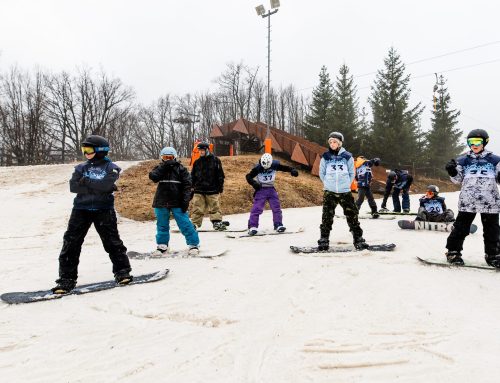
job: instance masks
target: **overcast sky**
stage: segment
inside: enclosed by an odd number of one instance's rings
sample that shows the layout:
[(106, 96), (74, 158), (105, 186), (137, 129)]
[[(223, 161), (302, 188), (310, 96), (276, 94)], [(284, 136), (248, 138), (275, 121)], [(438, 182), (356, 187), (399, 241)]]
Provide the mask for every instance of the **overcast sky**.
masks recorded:
[[(262, 0), (0, 0), (0, 70), (4, 71), (15, 63), (28, 70), (38, 66), (46, 70), (75, 72), (77, 67), (85, 65), (119, 77), (136, 90), (139, 101), (147, 103), (166, 93), (177, 94), (209, 90), (215, 87), (213, 81), (225, 68), (228, 62), (242, 62), (253, 67), (259, 66), (263, 77), (266, 72), (267, 19), (256, 16), (255, 8)], [(318, 82), (318, 74), (322, 65), (326, 65), (333, 79), (342, 63), (346, 63), (356, 77), (383, 68), (383, 60), (390, 46), (395, 46), (406, 64), (420, 60), (483, 45), (485, 46), (406, 66), (414, 78), (411, 82), (413, 105), (421, 101), (427, 109), (423, 116), (423, 127), (428, 129), (435, 72), (445, 74), (454, 107), (461, 110), (460, 127), (465, 131), (475, 128), (484, 128), (490, 132), (491, 140), (490, 148), (500, 153), (500, 30), (499, 26), (500, 0), (422, 0), (418, 1), (398, 0), (282, 0), (279, 12), (272, 16), (272, 82), (275, 86), (292, 84), (306, 96)], [(361, 106), (365, 105), (375, 74), (355, 78)], [(268, 9), (270, 3), (266, 0), (262, 4)]]

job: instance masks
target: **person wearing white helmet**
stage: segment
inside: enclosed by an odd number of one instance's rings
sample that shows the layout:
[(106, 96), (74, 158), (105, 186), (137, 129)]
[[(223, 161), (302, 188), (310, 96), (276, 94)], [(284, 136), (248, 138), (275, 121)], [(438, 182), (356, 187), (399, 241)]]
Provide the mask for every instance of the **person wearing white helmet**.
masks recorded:
[(324, 188), (322, 218), (322, 222), (320, 226), (320, 238), (318, 241), (318, 250), (329, 250), (329, 238), (337, 205), (340, 205), (343, 209), (348, 225), (353, 236), (353, 242), (356, 249), (363, 249), (368, 247), (368, 245), (363, 237), (363, 233), (358, 218), (358, 208), (351, 193), (351, 185), (355, 177), (355, 168), (352, 154), (347, 151), (343, 147), (344, 136), (338, 132), (331, 132), (328, 139), (329, 149), (321, 157), (319, 169), (319, 177), (323, 182)]
[(172, 214), (181, 232), (184, 236), (189, 249), (189, 255), (197, 255), (199, 252), (199, 236), (188, 216), (188, 210), (191, 197), (191, 178), (189, 172), (181, 163), (177, 161), (177, 151), (172, 147), (166, 147), (161, 150), (160, 155), (161, 163), (154, 168), (149, 174), (149, 178), (154, 182), (158, 184), (153, 203), (154, 212), (157, 219), (157, 227), (156, 238), (157, 248), (152, 254), (152, 256), (159, 256), (168, 253), (170, 236), (170, 215)]
[(261, 156), (259, 163), (246, 175), (246, 180), (255, 190), (253, 204), (248, 223), (248, 231), (249, 235), (254, 235), (258, 233), (259, 219), (264, 209), (266, 202), (268, 202), (273, 214), (273, 221), (274, 229), (280, 233), (284, 232), (287, 228), (283, 225), (282, 218), (282, 213), (281, 206), (278, 194), (274, 186), (277, 171), (289, 172), (293, 177), (298, 177), (298, 172), (296, 169), (286, 165), (282, 165), (278, 160), (273, 160), (272, 154), (266, 153)]

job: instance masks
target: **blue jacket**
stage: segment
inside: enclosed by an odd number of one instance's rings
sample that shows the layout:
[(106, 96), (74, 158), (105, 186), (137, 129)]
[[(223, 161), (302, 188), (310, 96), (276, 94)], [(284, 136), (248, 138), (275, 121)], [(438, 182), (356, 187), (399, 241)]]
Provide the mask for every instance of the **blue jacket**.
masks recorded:
[(115, 183), (118, 180), (121, 169), (107, 158), (87, 161), (76, 166), (69, 183), (71, 192), (77, 194), (74, 200), (74, 209), (85, 210), (91, 210), (114, 209), (114, 199), (113, 192), (117, 189)]
[(427, 213), (435, 215), (442, 214), (447, 210), (444, 197), (437, 197), (429, 198), (425, 196), (424, 196), (419, 199), (420, 205), (420, 207), (424, 208)]
[(356, 178), (358, 186), (359, 187), (369, 187), (371, 183), (373, 177), (371, 167), (373, 166), (373, 162), (371, 160), (367, 161), (366, 161), (360, 166), (356, 169)]
[(344, 148), (340, 148), (337, 155), (330, 149), (322, 155), (319, 168), (319, 176), (324, 185), (324, 190), (337, 193), (346, 193), (351, 191), (351, 184), (354, 179), (355, 175), (354, 161), (351, 153), (347, 152)]
[[(255, 166), (246, 176), (247, 182), (255, 188), (264, 187), (274, 187), (275, 180), (276, 176), (276, 171), (291, 172), (292, 168), (286, 165), (282, 165), (278, 160), (273, 160), (270, 169), (264, 169), (260, 163)], [(257, 178), (257, 180), (254, 179)]]

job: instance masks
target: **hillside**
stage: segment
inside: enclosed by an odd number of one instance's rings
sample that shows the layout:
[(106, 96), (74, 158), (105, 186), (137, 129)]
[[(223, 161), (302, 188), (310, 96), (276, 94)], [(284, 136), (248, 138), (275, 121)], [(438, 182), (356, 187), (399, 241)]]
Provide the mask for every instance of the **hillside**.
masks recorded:
[[(148, 172), (158, 163), (157, 159), (143, 162), (124, 171), (119, 181), (116, 197), (116, 208), (121, 216), (139, 221), (146, 221), (155, 219), (153, 210), (151, 206), (156, 189), (156, 185), (148, 179)], [(247, 155), (231, 157), (220, 157), (226, 177), (224, 192), (221, 198), (221, 208), (224, 215), (243, 213), (247, 213), (251, 210), (253, 195), (253, 189), (246, 181), (245, 176), (259, 160), (260, 155)], [(283, 208), (291, 208), (317, 206), (322, 204), (323, 187), (319, 178), (311, 175), (306, 171), (299, 171), (299, 177), (292, 177), (288, 174), (279, 172), (277, 176), (276, 187), (278, 191)], [(454, 191), (459, 189), (450, 182), (430, 179), (417, 179), (411, 189), (413, 193), (425, 193), (426, 186), (431, 183), (436, 184), (444, 191)], [(375, 181), (373, 188), (375, 193), (383, 193), (385, 182), (385, 171), (383, 167), (374, 168)], [(287, 160), (279, 159), (282, 163), (292, 166), (295, 165)], [(180, 160), (186, 167), (189, 163), (188, 159)]]

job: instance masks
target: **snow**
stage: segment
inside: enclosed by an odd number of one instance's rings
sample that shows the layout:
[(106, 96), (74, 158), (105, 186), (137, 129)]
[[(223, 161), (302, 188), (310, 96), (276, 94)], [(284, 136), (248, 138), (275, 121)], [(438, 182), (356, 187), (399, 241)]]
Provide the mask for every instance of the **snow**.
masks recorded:
[[(321, 207), (284, 210), (285, 223), (290, 229), (305, 226), (305, 232), (290, 235), (235, 239), (226, 238), (223, 233), (200, 233), (203, 249), (229, 248), (228, 255), (214, 259), (181, 259), (132, 260), (133, 273), (140, 274), (170, 268), (169, 276), (161, 281), (50, 301), (21, 305), (0, 304), (0, 373), (3, 381), (30, 382), (324, 382), (472, 382), (497, 382), (500, 371), (498, 276), (494, 271), (437, 268), (419, 264), (414, 256), (423, 255), (443, 259), (447, 232), (402, 231), (395, 220), (361, 220), (368, 243), (396, 242), (395, 252), (379, 253), (349, 253), (327, 257), (296, 256), (288, 250), (289, 245), (312, 245), (318, 240)], [(38, 290), (52, 287), (57, 275), (59, 251), (74, 197), (67, 186), (74, 165), (0, 168), (1, 232), (0, 292)], [(112, 278), (111, 264), (93, 227), (83, 247), (79, 271), (79, 285)], [(154, 250), (155, 222), (141, 223), (119, 218), (119, 232), (130, 251)], [(464, 259), (480, 263), (484, 261), (480, 219), (475, 218), (480, 230), (465, 241)], [(331, 242), (351, 243), (352, 239), (344, 219), (335, 219)], [(229, 216), (231, 227), (245, 227), (248, 214)], [(186, 245), (181, 233), (172, 233), (172, 249), (184, 249)], [(266, 210), (261, 219), (261, 229), (272, 229), (271, 213)], [(448, 206), (456, 210), (458, 193), (446, 195)], [(412, 196), (412, 207), (416, 206), (416, 196)], [(118, 163), (125, 168), (132, 163)]]

